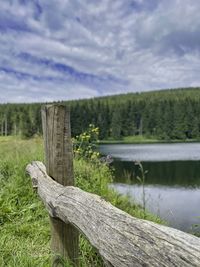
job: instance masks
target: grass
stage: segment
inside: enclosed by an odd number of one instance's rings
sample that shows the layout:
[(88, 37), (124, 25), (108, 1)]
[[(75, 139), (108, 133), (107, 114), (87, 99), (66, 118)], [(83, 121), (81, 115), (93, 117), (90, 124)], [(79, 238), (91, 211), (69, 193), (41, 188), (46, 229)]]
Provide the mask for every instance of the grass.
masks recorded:
[[(0, 208), (0, 230), (1, 234), (0, 239), (0, 267), (8, 266), (9, 267), (42, 267), (51, 266), (50, 237), (49, 220), (48, 215), (42, 203), (36, 194), (32, 189), (30, 178), (26, 175), (25, 170), (26, 165), (34, 160), (38, 160), (43, 161), (44, 156), (43, 151), (42, 140), (38, 138), (30, 140), (22, 140), (18, 138), (10, 137), (0, 137)], [(97, 162), (93, 163), (84, 161), (82, 158), (74, 161), (75, 171), (76, 185), (84, 190), (98, 194), (116, 206), (136, 217), (155, 221), (161, 223), (160, 219), (150, 214), (146, 213), (138, 206), (130, 203), (128, 198), (121, 196), (107, 186), (112, 180), (112, 175), (108, 167)], [(84, 237), (80, 236), (80, 267), (99, 267), (103, 266), (102, 260)], [(71, 266), (67, 262), (66, 267)]]
[(156, 136), (148, 136), (139, 135), (135, 136), (130, 136), (122, 137), (122, 138), (118, 140), (112, 139), (114, 138), (109, 138), (105, 140), (101, 140), (100, 143), (101, 144), (143, 144), (160, 143), (178, 143), (199, 142), (200, 140), (196, 139), (186, 139), (182, 140), (178, 139), (170, 140), (172, 139), (167, 140), (163, 140), (155, 137)]

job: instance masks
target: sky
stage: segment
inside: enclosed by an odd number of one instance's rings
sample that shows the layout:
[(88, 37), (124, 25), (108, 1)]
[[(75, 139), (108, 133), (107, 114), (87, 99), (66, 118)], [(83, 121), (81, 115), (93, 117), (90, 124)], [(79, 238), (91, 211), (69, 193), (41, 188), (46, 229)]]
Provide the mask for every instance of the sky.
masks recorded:
[(158, 89), (185, 87), (194, 87), (200, 85), (200, 21), (199, 17), (200, 9), (200, 1), (196, 0), (0, 0), (0, 103), (11, 102), (40, 102), (86, 98), (123, 93), (147, 91)]

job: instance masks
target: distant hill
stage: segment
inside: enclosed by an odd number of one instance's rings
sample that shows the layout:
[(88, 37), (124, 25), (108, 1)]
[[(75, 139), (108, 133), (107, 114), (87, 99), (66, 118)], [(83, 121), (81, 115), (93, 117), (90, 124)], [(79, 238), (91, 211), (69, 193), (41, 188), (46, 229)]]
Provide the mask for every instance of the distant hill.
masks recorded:
[[(80, 100), (66, 101), (60, 101), (64, 104), (71, 106), (71, 113), (72, 135), (77, 135), (84, 131), (88, 126), (91, 123), (100, 128), (100, 139), (106, 139), (110, 137), (115, 139), (119, 139), (124, 136), (139, 135), (152, 136), (163, 140), (200, 138), (200, 88), (182, 88), (178, 89), (171, 89), (138, 93), (130, 93), (118, 95), (106, 96), (97, 98)], [(4, 104), (0, 105), (0, 135), (21, 134), (27, 136), (31, 136), (35, 134), (41, 134), (41, 118), (40, 111), (42, 103), (34, 103), (30, 104)]]

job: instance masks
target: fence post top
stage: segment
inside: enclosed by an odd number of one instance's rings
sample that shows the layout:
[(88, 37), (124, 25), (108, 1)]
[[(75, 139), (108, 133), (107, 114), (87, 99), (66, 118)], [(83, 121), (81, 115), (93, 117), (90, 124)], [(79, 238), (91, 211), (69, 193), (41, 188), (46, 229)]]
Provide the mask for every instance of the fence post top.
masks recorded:
[(70, 109), (69, 105), (66, 105), (62, 103), (54, 103), (50, 104), (46, 104), (42, 105), (42, 110), (47, 110), (51, 108), (62, 108), (66, 110), (67, 111), (71, 110)]

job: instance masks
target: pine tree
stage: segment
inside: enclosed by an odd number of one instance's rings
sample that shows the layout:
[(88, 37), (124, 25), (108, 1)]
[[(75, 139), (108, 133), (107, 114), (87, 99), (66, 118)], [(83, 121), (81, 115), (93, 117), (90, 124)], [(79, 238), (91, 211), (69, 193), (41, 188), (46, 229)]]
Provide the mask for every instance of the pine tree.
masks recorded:
[(116, 140), (121, 138), (122, 125), (122, 121), (121, 114), (119, 109), (115, 109), (113, 112), (112, 116), (111, 127), (111, 135), (115, 140), (116, 138)]

